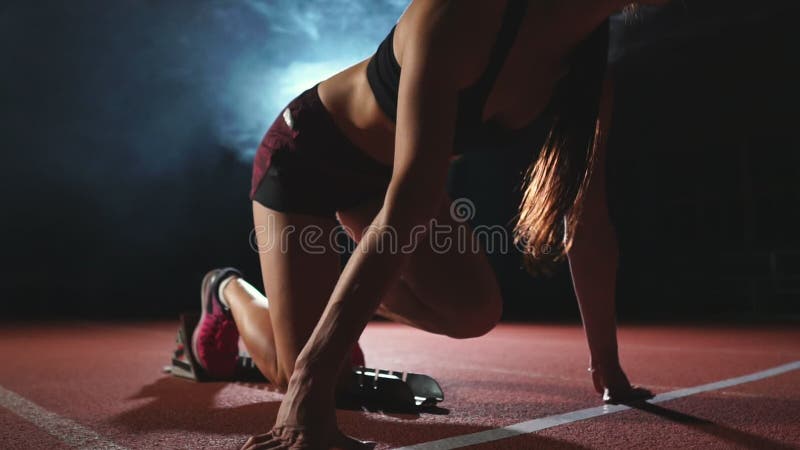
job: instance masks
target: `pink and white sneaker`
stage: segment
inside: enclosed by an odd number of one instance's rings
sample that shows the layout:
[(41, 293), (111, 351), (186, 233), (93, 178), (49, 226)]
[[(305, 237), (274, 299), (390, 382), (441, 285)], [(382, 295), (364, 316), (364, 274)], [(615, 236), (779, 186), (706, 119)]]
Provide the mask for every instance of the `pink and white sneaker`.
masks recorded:
[(232, 379), (235, 374), (239, 350), (238, 349), (239, 332), (229, 309), (222, 304), (218, 297), (219, 283), (232, 276), (242, 277), (240, 272), (233, 268), (223, 268), (209, 271), (204, 277), (201, 287), (201, 304), (202, 310), (200, 319), (193, 333), (191, 342), (194, 358), (210, 377), (217, 379)]

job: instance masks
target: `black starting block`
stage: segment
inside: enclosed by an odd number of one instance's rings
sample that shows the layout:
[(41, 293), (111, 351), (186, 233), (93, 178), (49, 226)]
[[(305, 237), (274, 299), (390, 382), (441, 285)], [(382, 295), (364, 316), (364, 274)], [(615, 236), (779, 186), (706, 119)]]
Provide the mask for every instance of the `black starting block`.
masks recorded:
[(338, 399), (340, 404), (358, 407), (363, 406), (369, 409), (374, 409), (396, 411), (410, 411), (434, 407), (444, 399), (443, 391), (437, 382), (430, 376), (411, 373), (361, 367), (356, 367), (353, 371), (347, 391), (347, 397)]
[[(434, 407), (445, 398), (439, 384), (430, 376), (412, 373), (361, 367), (355, 367), (347, 388), (347, 396), (339, 399), (339, 403), (349, 407), (363, 407), (387, 410), (410, 411)], [(200, 313), (185, 313), (180, 315), (180, 325), (177, 332), (175, 349), (170, 364), (164, 367), (164, 372), (183, 378), (199, 382), (214, 381), (268, 382), (260, 372), (249, 355), (243, 352), (238, 356), (236, 374), (232, 379), (224, 380), (210, 377), (196, 361), (192, 352), (191, 337), (200, 317)]]

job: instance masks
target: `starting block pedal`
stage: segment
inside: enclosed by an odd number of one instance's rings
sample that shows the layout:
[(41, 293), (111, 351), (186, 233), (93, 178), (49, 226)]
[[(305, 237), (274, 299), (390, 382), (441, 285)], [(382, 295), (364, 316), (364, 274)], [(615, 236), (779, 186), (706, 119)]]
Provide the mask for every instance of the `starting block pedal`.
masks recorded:
[[(345, 397), (338, 401), (348, 406), (360, 406), (388, 410), (409, 411), (434, 407), (445, 398), (439, 384), (430, 376), (412, 373), (362, 367), (354, 367), (352, 371)], [(200, 313), (185, 313), (180, 315), (180, 323), (176, 337), (176, 348), (173, 353), (170, 364), (162, 368), (165, 373), (199, 382), (216, 381), (267, 382), (266, 378), (258, 370), (249, 354), (241, 352), (237, 360), (237, 368), (235, 376), (227, 381), (210, 377), (196, 361), (192, 352), (191, 337), (200, 317)]]
[(361, 367), (356, 367), (353, 371), (347, 390), (347, 398), (341, 400), (345, 403), (355, 402), (363, 406), (389, 410), (408, 411), (433, 407), (444, 400), (444, 394), (439, 384), (430, 376), (412, 373)]

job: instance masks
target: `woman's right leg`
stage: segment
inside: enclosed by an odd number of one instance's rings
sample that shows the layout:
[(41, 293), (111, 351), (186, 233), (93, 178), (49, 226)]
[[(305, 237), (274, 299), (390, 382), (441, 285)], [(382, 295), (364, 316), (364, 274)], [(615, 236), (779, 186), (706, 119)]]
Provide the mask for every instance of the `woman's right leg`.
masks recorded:
[[(446, 335), (455, 338), (473, 338), (483, 335), (493, 328), (500, 319), (502, 308), (501, 292), (493, 271), (482, 248), (476, 248), (472, 228), (464, 221), (455, 219), (449, 199), (442, 204), (436, 219), (438, 242), (434, 242), (430, 233), (417, 244), (398, 281), (382, 300), (377, 312), (388, 319), (415, 327), (433, 333)], [(339, 220), (354, 240), (358, 242), (380, 209), (382, 202), (377, 198), (344, 211), (337, 212)]]
[[(269, 307), (265, 307), (266, 299), (234, 280), (226, 285), (224, 294), (244, 343), (258, 368), (270, 382), (281, 388), (285, 388), (292, 373), (296, 359), (320, 318), (338, 279), (340, 268), (340, 256), (330, 245), (327, 237), (332, 235), (337, 224), (336, 220), (304, 215), (276, 212), (253, 201), (254, 222), (263, 281)], [(319, 236), (318, 242), (307, 242), (312, 233)]]

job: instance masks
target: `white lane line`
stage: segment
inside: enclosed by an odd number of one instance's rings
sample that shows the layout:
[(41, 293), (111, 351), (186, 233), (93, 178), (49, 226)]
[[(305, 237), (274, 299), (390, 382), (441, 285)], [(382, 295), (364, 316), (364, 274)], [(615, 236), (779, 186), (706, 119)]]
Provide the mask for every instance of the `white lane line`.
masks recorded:
[[(632, 409), (623, 405), (604, 405), (536, 419), (504, 427), (471, 434), (463, 435), (400, 448), (399, 450), (448, 450), (495, 441), (511, 437), (532, 433), (546, 429), (600, 416), (616, 413)], [(747, 375), (689, 388), (681, 389), (658, 395), (648, 403), (660, 403), (705, 392), (721, 389), (776, 376), (781, 374), (800, 369), (800, 360), (759, 372)]]
[(103, 449), (118, 450), (127, 450), (126, 448), (118, 445), (106, 439), (92, 430), (64, 417), (58, 415), (41, 407), (21, 396), (0, 386), (0, 406), (33, 424), (69, 446), (83, 450), (99, 450)]

